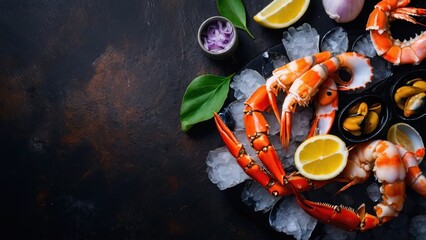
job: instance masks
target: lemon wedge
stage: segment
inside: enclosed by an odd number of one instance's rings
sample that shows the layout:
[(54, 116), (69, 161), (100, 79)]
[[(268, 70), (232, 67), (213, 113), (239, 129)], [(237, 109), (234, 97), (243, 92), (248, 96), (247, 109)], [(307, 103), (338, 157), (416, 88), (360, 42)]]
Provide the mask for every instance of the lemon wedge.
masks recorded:
[(256, 22), (262, 26), (269, 28), (275, 29), (284, 28), (289, 26), (294, 23), (302, 17), (306, 11), (309, 5), (310, 0), (274, 0), (268, 5), (253, 17)]
[(313, 180), (326, 180), (334, 178), (343, 171), (347, 163), (348, 155), (348, 151), (344, 142), (338, 136), (327, 134), (322, 135), (317, 135), (306, 140), (300, 144), (296, 150), (294, 158), (295, 164), (296, 167), (303, 176)]

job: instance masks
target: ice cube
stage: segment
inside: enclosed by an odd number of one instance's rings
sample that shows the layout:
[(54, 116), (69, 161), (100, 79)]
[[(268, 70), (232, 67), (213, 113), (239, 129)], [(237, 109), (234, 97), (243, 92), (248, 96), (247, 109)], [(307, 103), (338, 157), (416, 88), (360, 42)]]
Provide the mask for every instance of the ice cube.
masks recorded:
[(244, 129), (244, 120), (243, 122), (244, 114), (244, 106), (245, 108), (244, 101), (242, 100), (238, 100), (231, 102), (226, 108), (226, 109), (230, 114), (234, 120), (234, 122), (235, 120), (234, 131), (239, 131)]
[(254, 70), (250, 69), (245, 69), (239, 74), (234, 76), (232, 81), (230, 85), (231, 88), (234, 89), (234, 97), (238, 100), (245, 100), (252, 95), (255, 90), (266, 83), (265, 79), (261, 74)]
[(269, 126), (269, 134), (272, 135), (276, 135), (280, 130), (280, 125), (277, 119), (273, 113), (271, 112), (264, 112), (263, 114)]
[(371, 40), (370, 34), (365, 34), (356, 39), (354, 44), (353, 45), (352, 50), (356, 52), (364, 55), (370, 58), (372, 58), (377, 55), (377, 53)]
[(393, 74), (392, 70), (393, 66), (393, 64), (384, 59), (384, 58), (380, 56), (376, 56), (372, 58), (371, 57), (370, 62), (373, 68), (373, 82), (383, 80), (392, 76)]
[(296, 112), (293, 113), (292, 128), (292, 133), (291, 137), (294, 141), (301, 142), (305, 140), (309, 132), (310, 128), (310, 122), (313, 116), (313, 112), (312, 108), (300, 107), (298, 107)]
[(247, 181), (241, 195), (242, 201), (248, 206), (255, 211), (261, 211), (266, 212), (270, 210), (273, 206), (279, 199), (279, 197), (275, 197), (270, 194), (267, 190), (258, 183), (253, 181)]
[(272, 72), (277, 68), (281, 67), (289, 62), (288, 58), (283, 54), (275, 52), (267, 52), (267, 51), (262, 54), (262, 75), (266, 78), (272, 76)]
[(326, 33), (322, 39), (321, 44), (321, 51), (329, 51), (334, 55), (340, 54), (346, 52), (347, 52), (349, 43), (348, 35), (346, 30), (344, 28), (340, 27), (336, 27)]
[(289, 28), (288, 31), (284, 31), (283, 34), (282, 42), (285, 48), (287, 55), (291, 61), (307, 56), (314, 54), (319, 52), (319, 40), (320, 38), (316, 29), (311, 27), (308, 23), (304, 23), (303, 25), (296, 28), (292, 27)]
[(277, 202), (274, 206), (270, 213), (269, 221), (271, 226), (277, 231), (285, 233), (289, 235), (293, 235), (297, 240), (304, 239), (309, 239), (317, 223), (317, 220), (306, 213), (298, 204), (294, 196), (289, 196)]
[(209, 152), (206, 160), (208, 176), (212, 183), (216, 184), (220, 190), (223, 190), (234, 186), (250, 178), (242, 169), (237, 163), (235, 158), (231, 155), (226, 147), (222, 147), (216, 149)]

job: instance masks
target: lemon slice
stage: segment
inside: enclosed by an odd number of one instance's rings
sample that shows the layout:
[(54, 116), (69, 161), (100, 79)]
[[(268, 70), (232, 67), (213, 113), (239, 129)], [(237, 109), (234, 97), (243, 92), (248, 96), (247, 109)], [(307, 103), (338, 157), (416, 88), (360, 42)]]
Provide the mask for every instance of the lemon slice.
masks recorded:
[(334, 135), (327, 134), (323, 135), (317, 135), (306, 140), (299, 145), (295, 153), (294, 159), (296, 167), (303, 176), (313, 180), (327, 180), (335, 177), (342, 172), (346, 165), (348, 156), (348, 151), (344, 142), (338, 137)]
[(276, 29), (283, 28), (287, 27), (294, 23), (302, 17), (306, 11), (309, 5), (310, 0), (275, 0), (272, 2), (254, 16), (254, 20), (259, 24), (265, 27), (270, 28)]

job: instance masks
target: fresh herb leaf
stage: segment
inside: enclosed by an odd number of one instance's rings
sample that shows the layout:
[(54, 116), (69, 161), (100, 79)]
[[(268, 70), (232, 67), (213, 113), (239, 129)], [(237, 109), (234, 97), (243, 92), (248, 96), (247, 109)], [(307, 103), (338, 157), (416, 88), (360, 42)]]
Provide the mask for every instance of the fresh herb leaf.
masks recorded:
[(241, 29), (245, 31), (254, 39), (253, 35), (251, 34), (246, 25), (246, 13), (245, 8), (241, 0), (216, 0), (217, 7), (219, 11), (220, 14), (224, 17), (230, 20), (235, 26), (236, 27)]
[(189, 85), (183, 97), (180, 113), (181, 129), (186, 132), (195, 124), (209, 119), (213, 117), (213, 112), (218, 112), (223, 105), (228, 94), (230, 82), (234, 74), (227, 77), (216, 76), (211, 74), (207, 74), (196, 77)]

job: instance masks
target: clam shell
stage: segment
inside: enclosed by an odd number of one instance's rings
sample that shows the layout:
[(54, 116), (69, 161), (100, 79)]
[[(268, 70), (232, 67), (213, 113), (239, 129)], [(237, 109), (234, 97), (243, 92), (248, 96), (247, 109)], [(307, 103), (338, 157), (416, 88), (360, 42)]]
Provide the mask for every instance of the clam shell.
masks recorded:
[[(396, 132), (399, 131), (406, 135), (406, 136), (410, 142), (410, 145), (406, 147), (406, 151), (407, 150), (415, 153), (417, 151), (415, 150), (424, 149), (424, 144), (421, 136), (417, 130), (410, 125), (409, 124), (400, 122), (393, 125), (389, 128), (387, 136), (388, 141), (389, 141), (395, 144), (402, 145), (400, 141), (402, 140), (395, 137)], [(418, 161), (419, 160), (420, 161), (424, 158), (421, 156), (417, 156)]]

